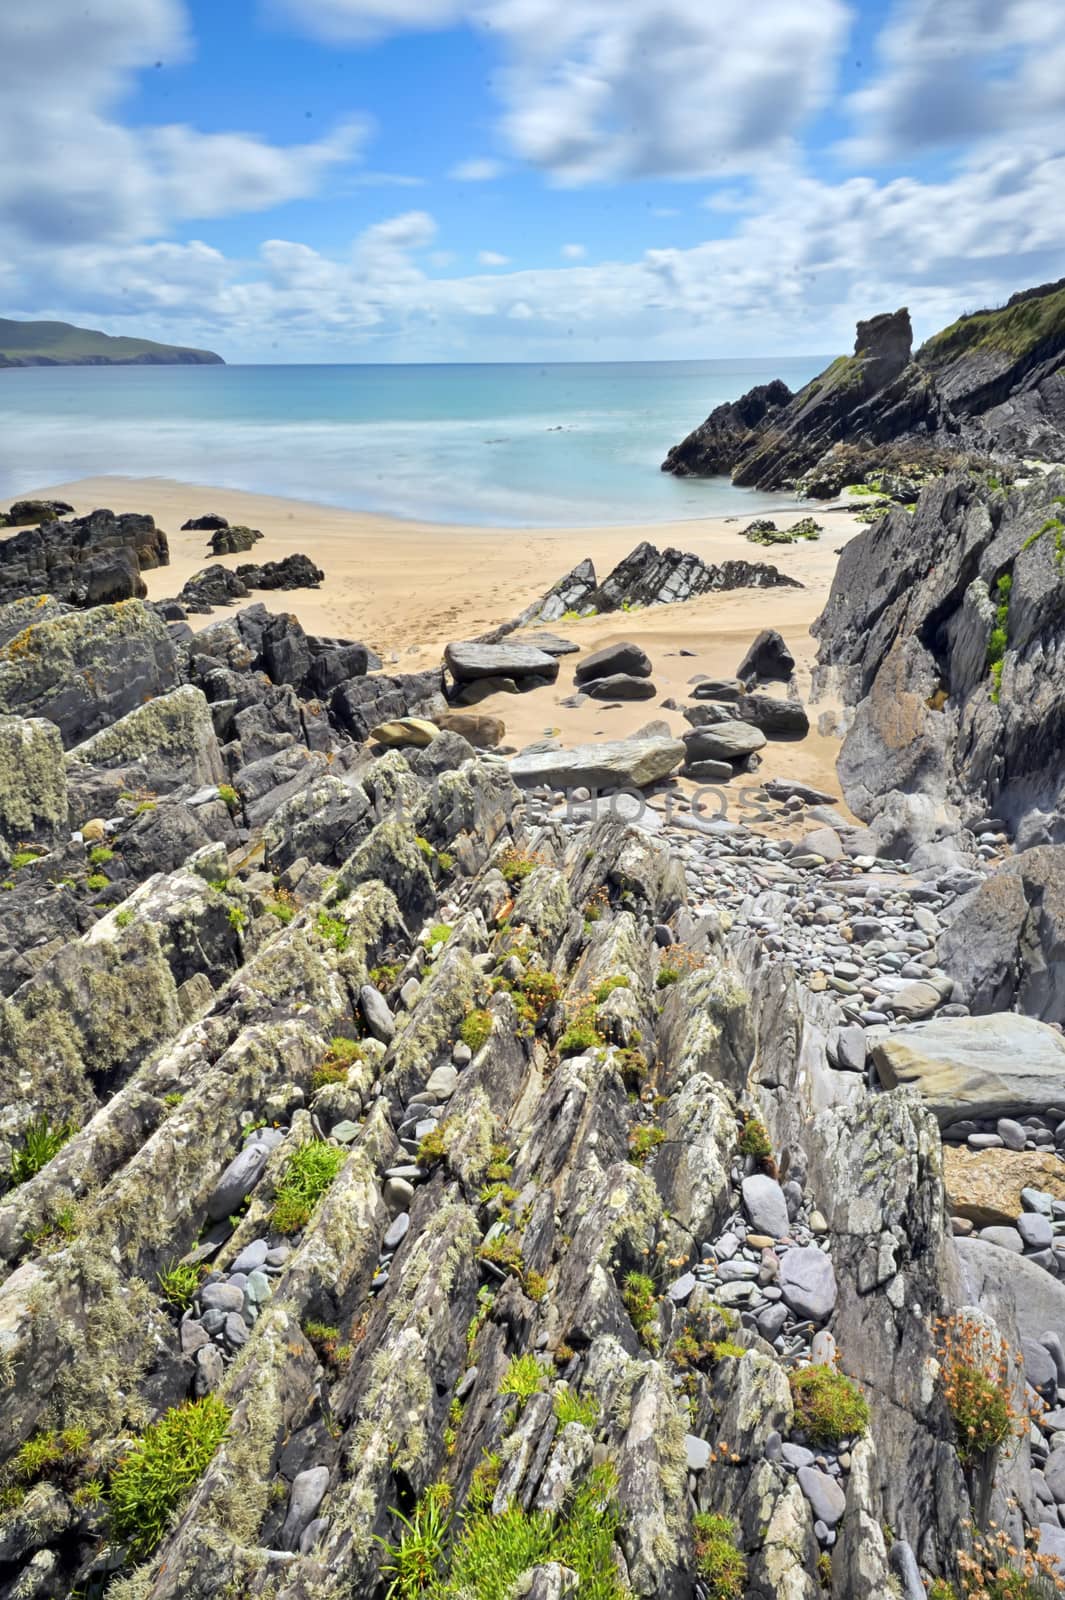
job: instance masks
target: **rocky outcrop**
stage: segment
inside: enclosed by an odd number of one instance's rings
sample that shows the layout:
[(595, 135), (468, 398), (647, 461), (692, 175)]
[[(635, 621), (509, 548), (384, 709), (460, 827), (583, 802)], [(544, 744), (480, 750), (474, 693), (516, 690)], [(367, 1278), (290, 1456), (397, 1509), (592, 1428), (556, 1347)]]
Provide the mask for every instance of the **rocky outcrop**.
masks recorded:
[[(227, 554), (240, 553), (250, 550), (254, 544), (263, 537), (261, 531), (242, 525), (227, 525), (215, 529), (208, 544), (212, 554), (218, 556)], [(260, 583), (252, 587), (270, 587), (266, 584)], [(296, 586), (291, 584), (278, 586)]]
[(0, 527), (13, 527), (38, 526), (43, 523), (49, 523), (74, 512), (74, 507), (64, 501), (25, 499), (13, 502), (7, 513), (0, 513)]
[(1065, 279), (1016, 295), (1001, 309), (970, 313), (911, 353), (912, 331), (906, 308), (858, 324), (853, 356), (839, 358), (794, 397), (781, 385), (761, 386), (736, 402), (720, 407), (667, 455), (661, 469), (685, 476), (731, 475), (736, 484), (769, 490), (797, 486), (811, 495), (834, 495), (847, 483), (862, 483), (887, 471), (920, 480), (958, 466), (984, 464), (989, 456), (1016, 462), (1034, 457), (1059, 462), (1065, 455), (1065, 384), (1060, 371), (1065, 345)]
[(956, 473), (927, 487), (912, 517), (898, 510), (848, 544), (842, 554), (828, 604), (814, 630), (820, 640), (818, 680), (854, 707), (838, 766), (844, 792), (859, 816), (885, 818), (885, 842), (892, 836), (908, 850), (958, 831), (961, 822), (997, 819), (1025, 844), (1065, 839), (1060, 748), (1062, 706), (1055, 663), (1062, 646), (1063, 619), (1059, 556), (1065, 476), (1053, 473), (1007, 493)]
[(107, 510), (97, 510), (87, 516), (66, 521), (47, 521), (0, 541), (0, 606), (23, 597), (49, 595), (61, 602), (83, 608), (145, 595), (146, 589), (139, 572), (169, 563), (167, 538), (150, 516), (129, 513), (118, 516)]
[(765, 385), (756, 386), (737, 401), (724, 403), (716, 408), (704, 422), (668, 453), (661, 469), (682, 477), (704, 477), (729, 475), (737, 461), (755, 444), (759, 429), (775, 420), (795, 398), (792, 392), (780, 379)]
[(735, 559), (718, 564), (706, 564), (700, 557), (670, 547), (662, 551), (644, 540), (599, 584), (592, 562), (587, 559), (512, 622), (492, 634), (494, 640), (530, 624), (555, 622), (571, 614), (576, 617), (653, 605), (679, 603), (703, 594), (739, 588), (802, 587), (799, 583), (768, 564)]

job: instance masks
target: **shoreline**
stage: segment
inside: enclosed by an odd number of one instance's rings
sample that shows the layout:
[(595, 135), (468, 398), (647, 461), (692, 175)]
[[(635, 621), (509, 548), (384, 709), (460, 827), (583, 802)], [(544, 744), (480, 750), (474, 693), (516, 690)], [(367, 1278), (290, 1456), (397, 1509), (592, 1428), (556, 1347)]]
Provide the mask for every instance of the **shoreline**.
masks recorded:
[[(601, 578), (642, 541), (692, 551), (709, 562), (737, 559), (769, 562), (805, 586), (798, 589), (737, 589), (629, 613), (610, 613), (556, 626), (581, 647), (581, 654), (563, 658), (557, 684), (521, 695), (494, 695), (477, 708), (503, 718), (511, 746), (557, 736), (565, 746), (626, 737), (652, 720), (666, 721), (674, 733), (688, 729), (681, 714), (661, 707), (663, 698), (684, 703), (692, 676), (731, 677), (752, 638), (765, 626), (778, 629), (795, 655), (798, 693), (807, 704), (816, 647), (808, 629), (825, 605), (840, 549), (862, 526), (851, 513), (833, 514), (820, 540), (775, 547), (752, 545), (740, 535), (744, 520), (730, 515), (668, 523), (532, 529), (429, 523), (166, 479), (107, 476), (39, 487), (23, 497), (66, 499), (80, 515), (102, 506), (117, 512), (148, 512), (168, 535), (171, 563), (143, 574), (151, 601), (175, 595), (193, 573), (214, 561), (231, 568), (303, 552), (326, 572), (319, 590), (254, 591), (247, 601), (294, 614), (310, 634), (361, 639), (380, 653), (386, 671), (415, 672), (435, 664), (448, 641), (474, 637), (513, 617), (587, 556)], [(592, 701), (573, 709), (559, 704), (572, 693), (573, 667), (586, 653), (625, 639), (638, 643), (654, 662), (655, 700), (614, 706)], [(839, 794), (834, 767), (838, 741), (817, 731), (818, 714), (831, 707), (824, 701), (811, 710), (812, 731), (800, 742), (771, 741), (763, 757), (763, 775), (790, 777)], [(181, 522), (209, 511), (260, 529), (264, 536), (247, 554), (210, 557), (207, 533), (179, 531)], [(210, 616), (190, 616), (195, 630), (228, 614), (220, 607)]]

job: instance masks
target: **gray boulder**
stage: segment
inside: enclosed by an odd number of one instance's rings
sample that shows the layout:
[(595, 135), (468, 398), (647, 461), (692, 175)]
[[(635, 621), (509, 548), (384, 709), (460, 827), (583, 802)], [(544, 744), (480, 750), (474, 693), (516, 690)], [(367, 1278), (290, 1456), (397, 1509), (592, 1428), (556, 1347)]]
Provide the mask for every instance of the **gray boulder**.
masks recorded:
[(737, 718), (760, 729), (769, 737), (784, 738), (804, 738), (809, 730), (809, 719), (803, 704), (797, 700), (783, 699), (760, 693), (751, 693), (741, 697), (736, 706)]
[(831, 1316), (836, 1304), (837, 1287), (834, 1270), (829, 1256), (814, 1246), (788, 1250), (781, 1258), (779, 1284), (784, 1301), (797, 1316), (822, 1323)]
[(747, 723), (738, 720), (718, 723), (696, 729), (682, 736), (688, 759), (695, 761), (710, 759), (724, 761), (737, 761), (763, 748), (767, 741), (763, 732)]
[(622, 642), (598, 649), (580, 662), (575, 669), (575, 682), (581, 685), (620, 674), (638, 678), (650, 678), (652, 671), (651, 660), (639, 645), (629, 642)]
[(1054, 1029), (1036, 1020), (1008, 1013), (978, 1017), (943, 1018), (921, 1025), (903, 1026), (892, 1034), (870, 1037), (872, 1059), (881, 1082), (888, 1089), (904, 1084), (915, 1086), (943, 1129), (962, 1119), (986, 1119), (1045, 1112), (1050, 1106), (1065, 1104), (1065, 1039)]
[(794, 673), (796, 659), (778, 631), (771, 629), (766, 629), (758, 634), (743, 657), (737, 669), (736, 676), (745, 685), (753, 681), (788, 681)]
[(755, 1173), (744, 1178), (741, 1185), (743, 1205), (754, 1232), (764, 1234), (775, 1239), (783, 1238), (788, 1234), (790, 1227), (786, 1200), (779, 1182), (765, 1174)]
[(657, 691), (654, 685), (648, 678), (632, 676), (621, 673), (602, 678), (588, 681), (581, 684), (582, 691), (593, 699), (602, 700), (622, 700), (626, 701), (649, 700), (655, 698)]
[(0, 715), (0, 837), (13, 846), (23, 841), (50, 842), (66, 829), (68, 821), (67, 781), (61, 740), (57, 728), (48, 720)]

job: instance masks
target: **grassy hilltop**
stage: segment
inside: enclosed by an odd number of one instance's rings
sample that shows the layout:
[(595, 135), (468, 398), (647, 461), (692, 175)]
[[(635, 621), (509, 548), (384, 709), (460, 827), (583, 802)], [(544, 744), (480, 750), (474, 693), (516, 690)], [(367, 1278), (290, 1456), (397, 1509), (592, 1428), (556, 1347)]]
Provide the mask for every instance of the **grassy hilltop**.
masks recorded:
[(222, 358), (214, 352), (122, 336), (115, 336), (57, 321), (19, 321), (0, 318), (0, 367), (41, 365), (186, 364), (223, 364)]

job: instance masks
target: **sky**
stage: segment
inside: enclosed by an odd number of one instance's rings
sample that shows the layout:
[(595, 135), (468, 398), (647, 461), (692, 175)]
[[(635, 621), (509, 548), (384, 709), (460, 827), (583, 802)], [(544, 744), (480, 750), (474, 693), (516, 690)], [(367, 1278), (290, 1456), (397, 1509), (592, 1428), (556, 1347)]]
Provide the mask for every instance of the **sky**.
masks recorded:
[(962, 313), (1065, 273), (1065, 5), (1055, 0), (475, 0), (25, 0), (0, 7), (0, 310), (216, 349), (229, 361), (508, 361), (670, 359), (807, 354), (851, 348), (856, 320), (907, 303), (920, 338)]

